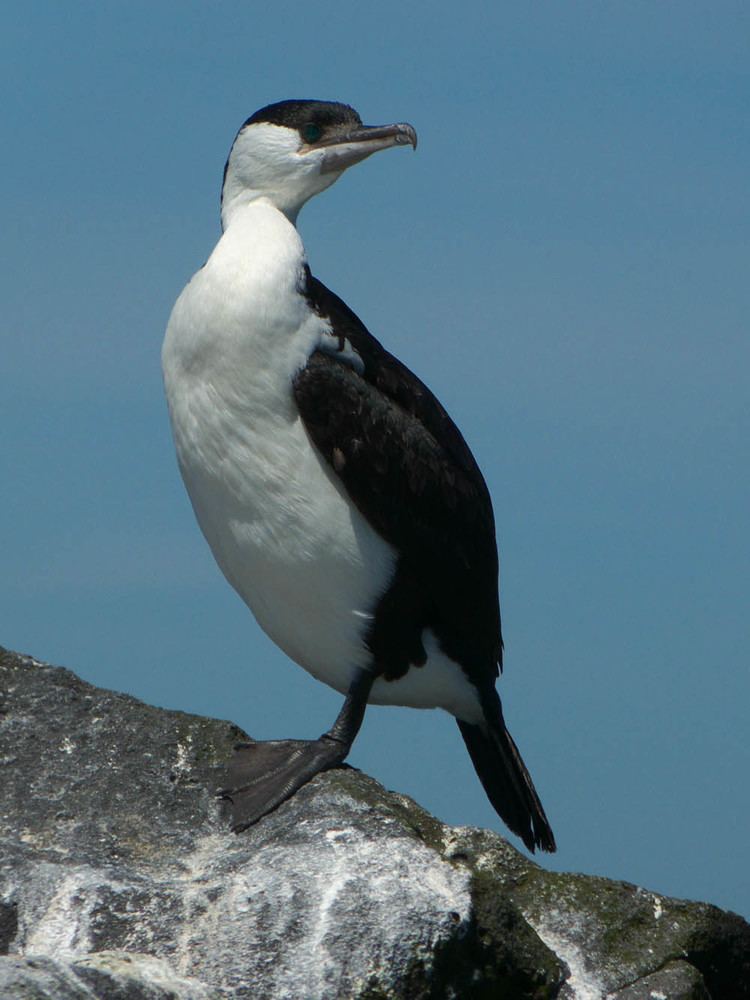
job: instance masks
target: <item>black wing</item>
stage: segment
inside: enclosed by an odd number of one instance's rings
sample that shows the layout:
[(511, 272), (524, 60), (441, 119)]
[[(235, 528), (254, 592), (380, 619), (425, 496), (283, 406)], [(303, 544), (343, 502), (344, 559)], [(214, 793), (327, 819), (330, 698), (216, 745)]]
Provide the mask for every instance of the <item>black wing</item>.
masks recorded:
[(314, 309), (331, 323), (333, 346), (316, 351), (293, 381), (294, 395), (309, 436), (337, 474), (355, 505), (379, 534), (400, 553), (394, 578), (376, 609), (375, 624), (368, 638), (379, 671), (388, 678), (400, 677), (413, 665), (426, 661), (420, 635), (426, 626), (434, 630), (445, 652), (460, 664), (479, 687), (495, 682), (502, 653), (497, 582), (498, 565), (492, 504), (484, 479), (464, 439), (438, 400), (413, 373), (385, 350), (350, 309), (307, 271), (304, 292)]

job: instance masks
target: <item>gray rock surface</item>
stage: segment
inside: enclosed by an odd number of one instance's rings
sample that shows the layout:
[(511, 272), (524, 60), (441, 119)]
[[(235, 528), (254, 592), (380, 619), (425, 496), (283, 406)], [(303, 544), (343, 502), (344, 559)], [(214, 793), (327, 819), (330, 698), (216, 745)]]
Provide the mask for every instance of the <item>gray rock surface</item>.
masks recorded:
[(683, 961), (675, 961), (669, 963), (659, 971), (640, 979), (632, 985), (616, 993), (611, 1000), (675, 1000), (711, 1000), (703, 979), (696, 968)]
[(91, 687), (71, 673), (12, 653), (0, 652), (0, 1000), (223, 1000), (231, 997), (258, 1000), (485, 998), (588, 1000), (730, 1000), (750, 997), (750, 927), (741, 918), (704, 904), (668, 899), (628, 884), (593, 877), (545, 872), (491, 831), (446, 827), (403, 796), (389, 793), (366, 775), (348, 769), (322, 774), (255, 828), (235, 837), (210, 790), (218, 783), (217, 770), (244, 734), (229, 723), (153, 708), (130, 697)]

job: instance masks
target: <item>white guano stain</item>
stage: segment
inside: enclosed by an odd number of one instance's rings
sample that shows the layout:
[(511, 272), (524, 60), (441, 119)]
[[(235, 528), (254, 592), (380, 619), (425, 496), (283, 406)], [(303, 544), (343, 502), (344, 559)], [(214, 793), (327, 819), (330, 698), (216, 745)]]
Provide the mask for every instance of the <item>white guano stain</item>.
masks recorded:
[(551, 910), (544, 921), (536, 921), (528, 914), (524, 914), (527, 921), (534, 929), (540, 938), (568, 967), (570, 974), (566, 984), (570, 992), (571, 1000), (601, 1000), (606, 995), (603, 981), (587, 967), (584, 953), (576, 943), (560, 932), (559, 927), (568, 926), (574, 931), (575, 918), (570, 914)]
[(24, 949), (25, 954), (48, 954), (58, 958), (68, 958), (88, 953), (93, 949), (90, 934), (90, 920), (91, 908), (96, 901), (101, 884), (101, 874), (77, 868), (73, 870), (62, 879), (41, 913), (34, 914), (33, 924), (29, 929)]

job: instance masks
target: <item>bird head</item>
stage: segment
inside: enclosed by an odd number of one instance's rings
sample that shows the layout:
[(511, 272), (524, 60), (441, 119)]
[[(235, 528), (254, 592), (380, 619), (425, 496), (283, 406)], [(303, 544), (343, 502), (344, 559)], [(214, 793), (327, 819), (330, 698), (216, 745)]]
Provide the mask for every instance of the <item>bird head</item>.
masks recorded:
[(383, 149), (406, 144), (416, 148), (417, 138), (413, 126), (403, 123), (367, 127), (353, 108), (341, 103), (310, 100), (288, 100), (267, 106), (253, 114), (241, 127), (232, 146), (225, 168), (222, 192), (222, 223), (225, 227), (234, 208), (258, 198), (267, 198), (293, 222), (305, 202), (335, 182), (348, 167)]

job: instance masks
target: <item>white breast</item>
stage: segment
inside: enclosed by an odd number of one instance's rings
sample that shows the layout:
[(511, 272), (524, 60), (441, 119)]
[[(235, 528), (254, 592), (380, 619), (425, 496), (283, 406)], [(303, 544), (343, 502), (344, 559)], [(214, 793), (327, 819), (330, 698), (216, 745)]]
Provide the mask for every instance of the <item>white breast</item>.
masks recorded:
[(296, 290), (304, 262), (304, 250), (295, 228), (270, 204), (257, 201), (236, 215), (204, 268), (197, 273), (177, 301), (169, 323), (163, 351), (165, 383), (180, 468), (198, 520), (224, 574), (253, 611), (260, 625), (289, 656), (322, 680), (345, 692), (354, 669), (369, 665), (369, 654), (361, 641), (368, 619), (392, 575), (395, 554), (346, 499), (333, 474), (312, 446), (294, 405), (290, 381), (328, 331)]
[[(183, 291), (170, 316), (162, 356), (166, 391), (180, 469), (201, 528), (222, 571), (253, 612), (261, 627), (289, 656), (322, 681), (345, 693), (356, 669), (370, 667), (370, 654), (362, 641), (379, 598), (392, 578), (397, 553), (364, 520), (308, 437), (294, 404), (291, 379), (320, 344), (325, 350), (330, 334), (324, 322), (311, 313), (299, 290), (305, 254), (296, 228), (267, 201), (259, 200), (237, 211), (210, 258)], [(453, 709), (477, 700), (461, 671), (429, 641), (429, 663), (396, 683), (376, 681), (371, 701)]]

